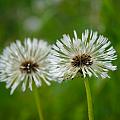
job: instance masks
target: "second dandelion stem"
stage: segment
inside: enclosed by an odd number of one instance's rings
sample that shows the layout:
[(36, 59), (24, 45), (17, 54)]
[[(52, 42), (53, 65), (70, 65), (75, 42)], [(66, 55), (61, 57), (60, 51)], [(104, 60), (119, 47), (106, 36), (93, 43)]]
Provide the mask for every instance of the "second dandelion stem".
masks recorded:
[(92, 99), (91, 93), (89, 85), (89, 83), (88, 79), (85, 79), (84, 82), (86, 90), (87, 99), (88, 109), (88, 114), (89, 120), (94, 120), (93, 110)]

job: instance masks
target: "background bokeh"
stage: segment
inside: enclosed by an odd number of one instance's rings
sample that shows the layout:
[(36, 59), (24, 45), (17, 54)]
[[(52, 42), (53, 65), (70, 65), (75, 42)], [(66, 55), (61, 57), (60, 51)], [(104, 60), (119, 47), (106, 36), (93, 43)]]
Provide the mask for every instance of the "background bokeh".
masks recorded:
[[(120, 120), (120, 74), (119, 70), (120, 62), (119, 57), (120, 53), (120, 0), (0, 0), (0, 52), (2, 53), (3, 48), (8, 45), (12, 42), (18, 39), (22, 41), (27, 37), (33, 38), (33, 37), (47, 40), (51, 44), (55, 43), (56, 39), (60, 39), (64, 33), (70, 34), (71, 38), (73, 35), (73, 30), (76, 30), (79, 36), (81, 36), (81, 33), (86, 29), (92, 29), (109, 38), (117, 52), (118, 58), (114, 63), (118, 66), (118, 70), (114, 72), (110, 72), (111, 79), (99, 80), (94, 79), (96, 78), (90, 78), (90, 85), (93, 97), (94, 107), (95, 120)], [(45, 120), (87, 120), (87, 106), (85, 90), (84, 84), (81, 79), (73, 79), (75, 80), (66, 81), (61, 84), (55, 83), (53, 82), (49, 87), (43, 83), (43, 87), (38, 88), (41, 106)], [(0, 83), (0, 120), (40, 120), (38, 115), (33, 92), (30, 92), (29, 89), (24, 93), (21, 92), (21, 87), (19, 87), (11, 97), (10, 94), (10, 90), (5, 88), (5, 83)]]

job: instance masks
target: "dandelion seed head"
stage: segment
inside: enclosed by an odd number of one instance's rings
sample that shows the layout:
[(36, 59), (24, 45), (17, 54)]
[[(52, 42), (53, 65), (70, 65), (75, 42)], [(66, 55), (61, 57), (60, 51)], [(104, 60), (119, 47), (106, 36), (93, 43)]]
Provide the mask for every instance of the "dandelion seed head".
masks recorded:
[(62, 36), (64, 37), (59, 40), (57, 40), (56, 44), (53, 45), (50, 57), (51, 65), (51, 75), (54, 76), (54, 79), (59, 82), (61, 82), (64, 80), (73, 79), (76, 75), (80, 74), (81, 77), (81, 74), (84, 78), (94, 76), (98, 78), (109, 78), (108, 71), (110, 70), (114, 71), (117, 67), (112, 64), (112, 61), (116, 59), (117, 57), (115, 49), (111, 46), (111, 42), (105, 37), (102, 35), (98, 35), (98, 33), (93, 31), (85, 30), (84, 34), (83, 32), (81, 38), (78, 37), (76, 31), (74, 31), (74, 37), (72, 38), (71, 39), (69, 35), (64, 35)]
[(25, 91), (27, 86), (32, 90), (32, 85), (34, 82), (36, 86), (39, 87), (42, 85), (42, 81), (43, 81), (48, 85), (50, 85), (50, 82), (49, 82), (51, 79), (49, 72), (49, 62), (48, 57), (51, 47), (45, 41), (36, 39), (35, 38), (32, 40), (28, 38), (23, 42), (23, 45), (18, 39), (15, 43), (11, 43), (10, 46), (6, 47), (3, 51), (3, 53), (0, 57), (0, 82), (6, 82), (6, 86), (7, 88), (11, 88), (11, 93), (12, 95), (14, 91), (21, 83), (22, 85), (22, 91)]

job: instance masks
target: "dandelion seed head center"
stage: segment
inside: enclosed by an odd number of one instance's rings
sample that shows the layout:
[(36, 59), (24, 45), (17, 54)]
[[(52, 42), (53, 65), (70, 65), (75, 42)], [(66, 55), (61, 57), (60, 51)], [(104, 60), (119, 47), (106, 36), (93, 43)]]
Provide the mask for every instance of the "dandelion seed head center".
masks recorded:
[(22, 72), (28, 73), (28, 74), (32, 72), (36, 72), (37, 68), (39, 67), (38, 64), (32, 61), (27, 61), (23, 62), (20, 66), (21, 73)]
[(81, 55), (77, 55), (74, 57), (73, 58), (71, 63), (73, 67), (78, 67), (85, 66), (89, 66), (93, 64), (93, 61), (91, 56), (87, 54), (83, 54)]

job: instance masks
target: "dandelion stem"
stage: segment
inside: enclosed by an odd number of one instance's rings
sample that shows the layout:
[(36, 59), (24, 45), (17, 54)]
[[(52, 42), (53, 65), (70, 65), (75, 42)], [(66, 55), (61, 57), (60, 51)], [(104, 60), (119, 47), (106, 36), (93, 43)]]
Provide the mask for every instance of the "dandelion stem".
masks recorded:
[(91, 93), (89, 85), (89, 83), (88, 79), (85, 79), (84, 82), (86, 90), (87, 99), (88, 109), (88, 114), (89, 120), (94, 120), (93, 109), (92, 100)]
[(40, 103), (39, 94), (37, 88), (35, 88), (35, 90), (34, 95), (37, 109), (39, 117), (40, 120), (44, 120), (42, 112)]

